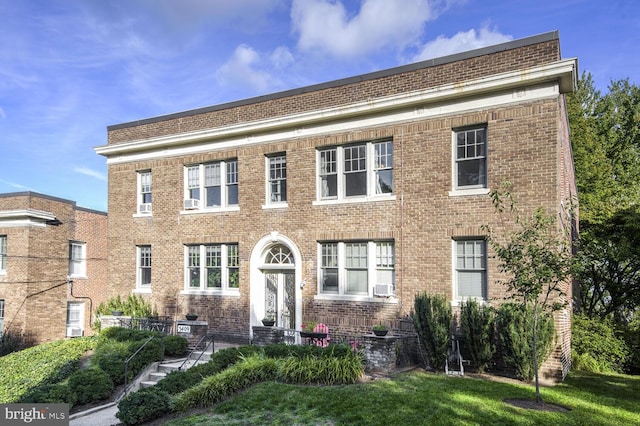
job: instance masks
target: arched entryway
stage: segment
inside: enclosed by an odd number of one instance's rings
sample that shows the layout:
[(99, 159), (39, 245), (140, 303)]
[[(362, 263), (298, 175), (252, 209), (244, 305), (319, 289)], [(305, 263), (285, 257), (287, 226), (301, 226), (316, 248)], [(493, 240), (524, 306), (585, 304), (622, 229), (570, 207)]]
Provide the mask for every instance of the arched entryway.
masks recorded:
[(250, 302), (251, 316), (250, 332), (252, 336), (252, 326), (260, 325), (263, 318), (270, 316), (274, 318), (277, 326), (292, 330), (299, 329), (301, 322), (302, 307), (301, 298), (301, 256), (295, 244), (288, 238), (275, 231), (259, 240), (251, 253), (251, 287)]

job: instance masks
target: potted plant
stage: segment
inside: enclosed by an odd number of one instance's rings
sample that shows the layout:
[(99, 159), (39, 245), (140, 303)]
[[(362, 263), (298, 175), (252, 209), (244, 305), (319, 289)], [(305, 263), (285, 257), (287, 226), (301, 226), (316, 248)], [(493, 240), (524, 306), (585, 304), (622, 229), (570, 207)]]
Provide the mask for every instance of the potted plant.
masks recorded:
[(372, 327), (373, 332), (376, 336), (383, 337), (381, 336), (386, 336), (388, 332), (388, 328), (385, 325), (381, 324), (377, 324)]
[(275, 319), (271, 316), (267, 316), (261, 320), (264, 326), (273, 326), (275, 323)]
[(112, 316), (121, 316), (123, 315), (123, 311), (121, 310), (112, 310), (112, 313), (111, 311)]
[(185, 318), (189, 321), (195, 321), (198, 317), (198, 315), (194, 313), (190, 312), (189, 312), (185, 314)]

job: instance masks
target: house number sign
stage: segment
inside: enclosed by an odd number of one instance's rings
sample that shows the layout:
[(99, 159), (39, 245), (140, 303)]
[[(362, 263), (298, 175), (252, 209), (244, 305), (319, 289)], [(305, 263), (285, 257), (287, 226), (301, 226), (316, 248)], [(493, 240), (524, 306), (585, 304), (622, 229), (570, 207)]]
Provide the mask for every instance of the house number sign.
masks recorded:
[(177, 332), (180, 333), (190, 333), (191, 331), (191, 326), (189, 325), (178, 325), (177, 328)]

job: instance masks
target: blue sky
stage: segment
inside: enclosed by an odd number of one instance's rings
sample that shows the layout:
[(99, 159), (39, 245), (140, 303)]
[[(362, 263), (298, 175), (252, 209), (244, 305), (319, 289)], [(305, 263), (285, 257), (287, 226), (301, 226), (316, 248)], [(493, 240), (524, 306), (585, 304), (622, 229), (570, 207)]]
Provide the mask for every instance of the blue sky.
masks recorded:
[(559, 31), (563, 58), (579, 57), (579, 70), (591, 72), (599, 89), (605, 91), (609, 81), (626, 78), (640, 86), (640, 1), (627, 0), (247, 0), (0, 0), (0, 192), (34, 191), (75, 201), (79, 206), (107, 211), (107, 170), (105, 158), (95, 154), (93, 147), (106, 145), (106, 126), (207, 106), (356, 75), (555, 30)]

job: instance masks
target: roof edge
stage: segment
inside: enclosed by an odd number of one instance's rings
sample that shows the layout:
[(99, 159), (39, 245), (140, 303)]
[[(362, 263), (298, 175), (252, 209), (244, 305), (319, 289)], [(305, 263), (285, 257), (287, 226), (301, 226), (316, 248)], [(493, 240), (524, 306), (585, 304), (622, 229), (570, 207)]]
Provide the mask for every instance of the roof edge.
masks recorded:
[(230, 102), (163, 115), (107, 126), (108, 131), (149, 124), (232, 108), (291, 96), (345, 85), (353, 83), (375, 79), (401, 73), (414, 71), (418, 69), (427, 68), (495, 53), (553, 40), (559, 40), (558, 30), (548, 32), (485, 47), (404, 65), (331, 81), (244, 99)]

